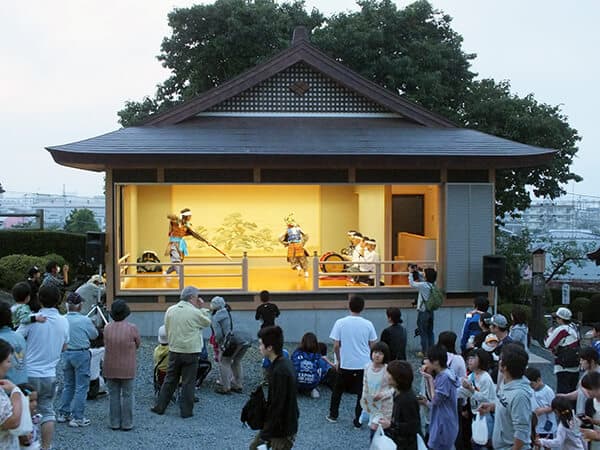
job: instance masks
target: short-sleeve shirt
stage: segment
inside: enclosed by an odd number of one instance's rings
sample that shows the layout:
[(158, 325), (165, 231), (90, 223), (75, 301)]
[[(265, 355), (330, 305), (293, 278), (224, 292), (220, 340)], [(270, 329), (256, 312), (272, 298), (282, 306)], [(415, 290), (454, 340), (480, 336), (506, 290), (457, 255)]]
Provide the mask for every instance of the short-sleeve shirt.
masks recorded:
[(262, 320), (263, 322), (261, 327), (271, 326), (275, 324), (275, 318), (279, 316), (280, 312), (277, 306), (273, 303), (268, 302), (262, 304), (257, 307), (255, 316), (256, 320)]
[[(533, 392), (533, 397), (531, 403), (533, 412), (538, 408), (551, 406), (552, 400), (556, 397), (553, 391), (549, 386), (545, 385), (542, 388)], [(539, 416), (538, 417), (536, 429), (536, 433), (540, 434), (549, 433), (556, 433), (557, 426), (555, 413), (553, 411)], [(552, 425), (549, 430), (544, 428), (547, 422), (548, 420)]]
[(5, 377), (17, 385), (28, 382), (28, 377), (26, 363), (26, 342), (23, 336), (7, 327), (2, 327), (0, 330), (0, 338), (10, 344), (13, 350), (11, 357), (11, 367)]
[(26, 359), (27, 363), (27, 370), (29, 378), (48, 378), (56, 376), (56, 367), (60, 359), (64, 345), (69, 342), (69, 324), (66, 318), (60, 314), (56, 308), (42, 308), (39, 313), (47, 318), (45, 322), (35, 322), (30, 325), (21, 325), (17, 331), (23, 335), (27, 341)]
[(362, 370), (370, 361), (370, 347), (369, 342), (377, 340), (377, 336), (372, 322), (359, 316), (350, 315), (336, 321), (330, 333), (330, 338), (334, 340), (340, 341), (340, 367), (344, 369), (353, 370)]

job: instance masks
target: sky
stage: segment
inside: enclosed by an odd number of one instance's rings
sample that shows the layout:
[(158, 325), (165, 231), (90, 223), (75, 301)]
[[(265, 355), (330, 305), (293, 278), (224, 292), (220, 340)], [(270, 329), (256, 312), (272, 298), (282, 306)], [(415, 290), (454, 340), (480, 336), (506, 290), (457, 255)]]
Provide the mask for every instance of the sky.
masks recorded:
[[(117, 113), (127, 100), (138, 100), (154, 94), (156, 86), (170, 75), (156, 59), (163, 37), (170, 34), (166, 15), (175, 7), (185, 7), (205, 1), (165, 0), (27, 0), (5, 0), (0, 3), (0, 53), (3, 59), (0, 74), (0, 183), (8, 192), (69, 193), (83, 195), (102, 195), (103, 174), (62, 167), (55, 163), (44, 147), (76, 141), (119, 129)], [(597, 18), (600, 14), (600, 2), (593, 0), (566, 2), (562, 0), (503, 0), (431, 0), (432, 5), (453, 17), (453, 29), (464, 37), (463, 50), (477, 55), (472, 68), (482, 78), (511, 81), (513, 92), (521, 96), (533, 93), (538, 101), (560, 106), (582, 138), (573, 170), (584, 178), (583, 182), (566, 186), (568, 192), (600, 197), (600, 154), (596, 151), (600, 145), (600, 129), (597, 125), (596, 107), (600, 98), (596, 85), (600, 77), (600, 62), (597, 57), (600, 40)], [(308, 8), (315, 7), (325, 14), (358, 9), (353, 0), (306, 0)], [(400, 8), (411, 2), (396, 1)]]

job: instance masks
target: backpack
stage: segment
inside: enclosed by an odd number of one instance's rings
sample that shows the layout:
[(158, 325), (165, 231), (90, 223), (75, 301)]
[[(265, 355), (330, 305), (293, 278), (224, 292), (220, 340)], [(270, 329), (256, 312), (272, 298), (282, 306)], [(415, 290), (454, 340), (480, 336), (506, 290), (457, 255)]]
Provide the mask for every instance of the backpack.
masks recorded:
[(430, 287), (430, 294), (428, 300), (425, 302), (427, 311), (434, 311), (440, 308), (443, 302), (444, 298), (444, 293), (438, 287), (433, 284), (429, 283)]
[(254, 391), (250, 395), (250, 397), (242, 409), (240, 419), (242, 423), (254, 430), (259, 430), (263, 428), (265, 420), (267, 405), (263, 390), (262, 385), (258, 385)]
[[(564, 368), (570, 368), (579, 367), (580, 361), (579, 353), (580, 349), (579, 345), (580, 341), (578, 340), (576, 346), (557, 346), (555, 353), (556, 359), (556, 363)], [(573, 327), (576, 333), (579, 339), (579, 334), (576, 327), (572, 324), (570, 324), (569, 327)]]
[(318, 385), (320, 380), (318, 360), (320, 355), (300, 351), (296, 351), (292, 356), (292, 360), (296, 373), (296, 378), (297, 384), (300, 389), (312, 389)]

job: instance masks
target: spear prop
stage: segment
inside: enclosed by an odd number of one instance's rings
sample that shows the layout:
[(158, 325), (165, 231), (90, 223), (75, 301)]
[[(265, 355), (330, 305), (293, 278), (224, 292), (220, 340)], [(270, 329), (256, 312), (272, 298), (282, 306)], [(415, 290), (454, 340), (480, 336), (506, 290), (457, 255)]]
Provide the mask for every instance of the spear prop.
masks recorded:
[(215, 250), (230, 261), (232, 261), (232, 259), (225, 253), (202, 236), (195, 231), (189, 227), (187, 227), (188, 232), (195, 238), (203, 242), (214, 249)]

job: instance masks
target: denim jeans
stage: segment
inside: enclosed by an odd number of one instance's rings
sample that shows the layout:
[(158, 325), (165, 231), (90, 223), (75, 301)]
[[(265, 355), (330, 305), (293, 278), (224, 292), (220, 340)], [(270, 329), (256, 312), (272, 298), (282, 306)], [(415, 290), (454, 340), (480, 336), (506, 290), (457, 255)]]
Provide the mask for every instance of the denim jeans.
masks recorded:
[(133, 401), (134, 379), (106, 379), (109, 392), (109, 426), (114, 429), (122, 429), (127, 430), (133, 428)]
[(184, 417), (189, 417), (193, 415), (195, 381), (197, 372), (199, 353), (185, 353), (169, 352), (167, 372), (154, 408), (160, 412), (164, 412), (178, 386), (181, 378), (180, 416)]
[(434, 345), (433, 324), (433, 312), (429, 311), (418, 311), (417, 316), (417, 326), (419, 330), (420, 334), (421, 346), (422, 352), (426, 355), (430, 347)]
[(84, 418), (85, 405), (90, 379), (90, 365), (91, 355), (89, 350), (85, 350), (73, 351), (67, 350), (62, 355), (64, 379), (64, 385), (59, 408), (59, 413), (68, 416), (72, 414), (75, 419), (80, 420)]
[(55, 421), (54, 403), (56, 392), (56, 377), (50, 377), (41, 378), (37, 377), (29, 377), (28, 381), (38, 394), (38, 413), (42, 416), (40, 424), (42, 424)]

